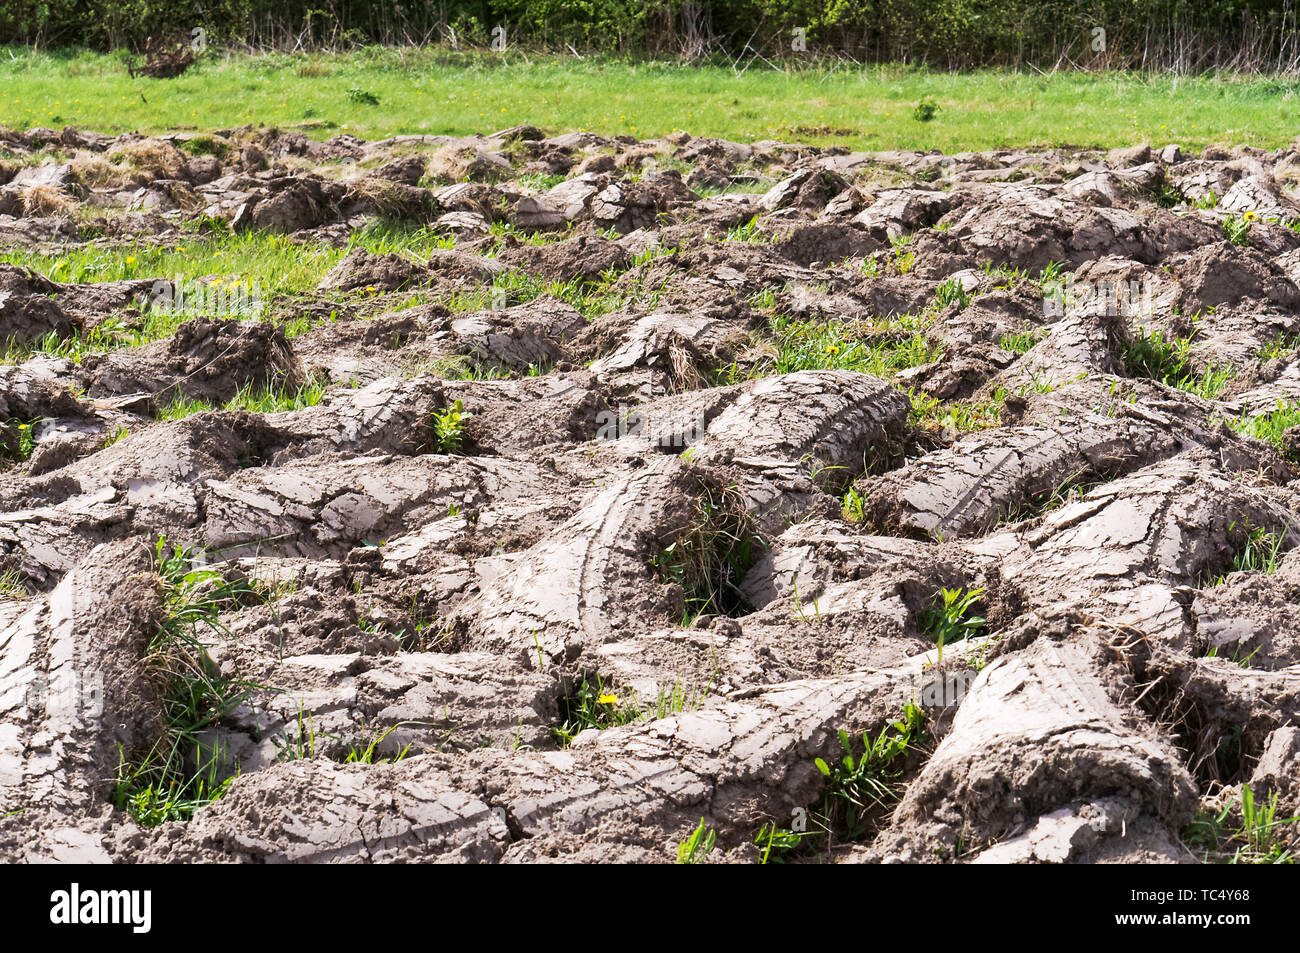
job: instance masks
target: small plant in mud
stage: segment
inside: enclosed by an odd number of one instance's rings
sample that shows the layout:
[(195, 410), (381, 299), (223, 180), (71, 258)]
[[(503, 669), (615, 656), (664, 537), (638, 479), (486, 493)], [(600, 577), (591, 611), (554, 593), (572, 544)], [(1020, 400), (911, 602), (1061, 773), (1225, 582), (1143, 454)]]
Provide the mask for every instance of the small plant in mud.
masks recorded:
[(1161, 183), (1155, 194), (1155, 202), (1160, 207), (1168, 209), (1176, 208), (1186, 200), (1180, 189), (1169, 183)]
[(959, 279), (947, 279), (937, 287), (935, 301), (937, 308), (942, 309), (955, 302), (963, 309), (967, 307), (973, 298), (973, 292), (966, 290)]
[(757, 214), (741, 225), (732, 227), (726, 234), (724, 241), (729, 242), (762, 243), (767, 243), (770, 239), (759, 227)]
[(759, 864), (777, 863), (821, 853), (825, 858), (836, 844), (865, 840), (878, 827), (901, 797), (903, 777), (915, 759), (911, 758), (926, 741), (926, 716), (920, 707), (908, 702), (898, 719), (884, 726), (874, 738), (866, 731), (857, 740), (841, 729), (838, 734), (841, 756), (831, 761), (816, 757), (813, 764), (826, 782), (818, 805), (810, 810), (798, 809), (790, 827), (780, 827), (774, 821), (763, 824), (752, 839), (759, 851)]
[(918, 430), (934, 432), (950, 431), (955, 435), (986, 429), (999, 426), (1007, 395), (1004, 388), (998, 388), (988, 400), (979, 402), (963, 401), (942, 402), (930, 395), (913, 389), (909, 391), (911, 406), (908, 418), (909, 426)]
[(1292, 826), (1300, 821), (1300, 817), (1277, 818), (1279, 795), (1272, 791), (1266, 803), (1259, 804), (1250, 785), (1245, 783), (1236, 802), (1227, 804), (1220, 812), (1205, 812), (1183, 831), (1183, 838), (1190, 847), (1200, 852), (1205, 863), (1254, 864), (1294, 864), (1297, 844)]
[(708, 855), (714, 850), (716, 843), (716, 831), (705, 825), (704, 818), (701, 818), (698, 825), (686, 839), (679, 843), (677, 850), (677, 864), (695, 864)]
[(23, 576), (18, 570), (10, 568), (0, 572), (0, 598), (25, 598), (28, 594), (27, 589), (23, 582)]
[(918, 621), (922, 631), (937, 643), (938, 649), (938, 662), (942, 662), (944, 646), (983, 634), (986, 627), (985, 617), (972, 614), (984, 593), (984, 589), (942, 588), (936, 597), (933, 606), (920, 614)]
[(629, 724), (640, 719), (642, 712), (630, 692), (623, 696), (607, 689), (598, 675), (593, 684), (585, 675), (574, 692), (561, 698), (559, 704), (560, 724), (551, 732), (562, 747), (567, 747), (580, 732), (589, 729), (605, 729)]
[(828, 762), (820, 757), (813, 763), (827, 781), (822, 799), (819, 820), (829, 834), (841, 841), (857, 840), (867, 834), (874, 822), (893, 807), (900, 797), (899, 781), (904, 772), (903, 761), (908, 752), (925, 740), (925, 715), (919, 707), (908, 703), (899, 719), (884, 727), (873, 740), (866, 731), (861, 735), (861, 754), (855, 754), (857, 747), (846, 731), (838, 731), (838, 740), (843, 753), (837, 761)]
[(632, 689), (626, 688), (621, 694), (606, 687), (598, 674), (593, 685), (589, 677), (584, 676), (576, 691), (559, 699), (560, 725), (551, 731), (562, 747), (567, 747), (580, 731), (591, 729), (603, 730), (643, 721), (661, 719), (700, 707), (712, 691), (716, 672), (702, 687), (697, 679), (689, 686), (680, 678), (674, 679), (672, 685), (660, 685), (653, 699), (643, 703)]
[(766, 543), (754, 528), (753, 521), (738, 498), (734, 487), (722, 488), (707, 483), (695, 500), (690, 520), (675, 540), (650, 558), (650, 564), (662, 581), (679, 585), (683, 591), (684, 607), (683, 625), (688, 625), (696, 618), (704, 614), (736, 616), (750, 609), (739, 588), (741, 581), (766, 548)]
[(1045, 337), (1045, 330), (1038, 328), (1023, 328), (1019, 331), (1003, 335), (999, 340), (999, 346), (1006, 350), (1021, 354), (1026, 353)]
[[(1239, 643), (1234, 649), (1230, 661), (1242, 668), (1249, 668), (1251, 660), (1261, 650), (1262, 646), (1258, 646), (1242, 657), (1242, 647)], [(1216, 658), (1221, 657), (1222, 645), (1211, 645), (1202, 653), (1201, 657), (1208, 658)]]
[(1300, 335), (1284, 333), (1279, 333), (1274, 339), (1261, 347), (1258, 352), (1258, 358), (1262, 361), (1267, 361), (1283, 357), (1290, 357), (1300, 350)]
[(1192, 336), (1175, 336), (1159, 329), (1151, 330), (1139, 328), (1133, 339), (1125, 345), (1121, 357), (1128, 376), (1145, 377), (1209, 400), (1216, 399), (1234, 375), (1235, 371), (1230, 365), (1211, 365), (1198, 373), (1193, 368), (1190, 357)]
[(144, 827), (172, 820), (187, 820), (197, 808), (222, 796), (231, 778), (218, 749), (200, 743), (199, 734), (217, 723), (246, 698), (248, 685), (222, 676), (206, 650), (202, 634), (228, 637), (229, 633), (219, 619), (220, 611), (241, 604), (256, 593), (243, 582), (228, 582), (218, 570), (204, 566), (198, 555), (179, 546), (173, 546), (161, 535), (155, 545), (154, 562), (164, 595), (165, 618), (147, 647), (144, 666), (162, 701), (164, 732), (154, 746), (138, 758), (123, 750), (111, 797), (113, 805), (130, 813)]
[(39, 421), (11, 419), (0, 425), (0, 455), (16, 462), (23, 462), (29, 459), (35, 447), (35, 429)]
[(1275, 409), (1268, 412), (1251, 415), (1244, 413), (1239, 417), (1226, 419), (1227, 425), (1239, 434), (1268, 442), (1287, 456), (1294, 456), (1284, 435), (1290, 428), (1300, 425), (1300, 403), (1278, 401)]
[(774, 821), (762, 825), (752, 841), (759, 850), (758, 864), (765, 865), (771, 863), (784, 863), (787, 858), (796, 855), (803, 843), (805, 833), (786, 828), (779, 828)]
[(1224, 237), (1233, 244), (1241, 246), (1249, 245), (1251, 227), (1257, 219), (1255, 211), (1247, 211), (1239, 218), (1234, 215), (1229, 215), (1224, 221), (1222, 226)]
[(464, 412), (462, 401), (458, 398), (451, 406), (433, 414), (433, 423), (436, 453), (451, 453), (460, 448), (464, 440), (467, 420), (472, 415)]
[(910, 272), (915, 262), (916, 252), (907, 248), (913, 237), (908, 235), (890, 235), (889, 238), (892, 250), (894, 264), (900, 275), (905, 275)]
[(841, 500), (841, 515), (847, 521), (854, 523), (863, 523), (866, 516), (864, 497), (857, 491), (856, 487), (850, 486)]
[(1263, 527), (1255, 527), (1247, 530), (1245, 543), (1235, 553), (1229, 572), (1262, 572), (1268, 574), (1276, 574), (1286, 540), (1286, 529), (1278, 533), (1272, 532)]
[(393, 763), (403, 760), (409, 753), (412, 744), (407, 744), (391, 756), (383, 757), (376, 757), (379, 747), (388, 736), (403, 726), (408, 725), (421, 724), (414, 722), (399, 722), (373, 737), (368, 743), (364, 742), (360, 745), (351, 745), (343, 760), (345, 764), (380, 764)]

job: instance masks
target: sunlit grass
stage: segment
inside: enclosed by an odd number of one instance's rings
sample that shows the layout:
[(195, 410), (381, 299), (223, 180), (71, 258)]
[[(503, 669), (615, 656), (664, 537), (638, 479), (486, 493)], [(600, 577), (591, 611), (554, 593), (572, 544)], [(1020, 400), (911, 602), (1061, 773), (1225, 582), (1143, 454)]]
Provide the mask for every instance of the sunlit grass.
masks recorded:
[[(1063, 71), (1044, 74), (986, 70), (956, 74), (897, 66), (772, 68), (756, 62), (745, 69), (546, 56), (511, 50), (503, 54), (457, 53), (437, 48), (365, 49), (344, 56), (212, 53), (181, 77), (164, 81), (128, 77), (122, 55), (36, 53), (16, 47), (0, 49), (0, 124), (15, 128), (69, 124), (110, 131), (226, 128), (252, 123), (302, 128), (315, 138), (347, 133), (373, 139), (403, 133), (468, 135), (528, 122), (556, 132), (580, 129), (650, 138), (678, 129), (742, 141), (777, 138), (860, 149), (941, 149), (948, 152), (1034, 145), (1111, 147), (1147, 141), (1199, 148), (1215, 141), (1271, 148), (1288, 145), (1299, 114), (1295, 79), (1225, 75), (1197, 77)], [(930, 122), (917, 122), (912, 113), (921, 100), (933, 100), (940, 109)], [(350, 89), (363, 89), (379, 101), (373, 106), (347, 95)]]

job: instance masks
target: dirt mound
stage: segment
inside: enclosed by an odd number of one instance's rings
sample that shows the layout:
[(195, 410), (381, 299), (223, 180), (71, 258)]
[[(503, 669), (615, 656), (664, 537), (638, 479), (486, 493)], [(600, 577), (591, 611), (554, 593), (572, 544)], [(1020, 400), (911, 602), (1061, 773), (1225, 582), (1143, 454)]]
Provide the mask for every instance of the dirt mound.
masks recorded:
[(0, 341), (22, 344), (41, 339), (51, 334), (61, 337), (70, 336), (79, 324), (66, 313), (53, 296), (57, 294), (57, 287), (34, 272), (6, 264), (0, 266)]

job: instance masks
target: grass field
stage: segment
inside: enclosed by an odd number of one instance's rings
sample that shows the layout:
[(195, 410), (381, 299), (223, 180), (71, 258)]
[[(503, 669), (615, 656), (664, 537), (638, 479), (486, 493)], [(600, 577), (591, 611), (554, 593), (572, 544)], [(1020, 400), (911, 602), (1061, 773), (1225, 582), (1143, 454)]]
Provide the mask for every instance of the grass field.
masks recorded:
[[(746, 69), (535, 56), (521, 53), (456, 53), (440, 50), (370, 48), (343, 55), (209, 55), (186, 74), (173, 80), (131, 79), (122, 55), (33, 52), (26, 48), (0, 48), (0, 125), (15, 128), (73, 125), (110, 132), (214, 129), (254, 123), (301, 129), (318, 138), (345, 132), (370, 139), (401, 133), (473, 134), (529, 121), (552, 132), (580, 129), (650, 138), (678, 129), (741, 141), (775, 138), (859, 149), (939, 149), (949, 152), (1020, 146), (1114, 147), (1143, 141), (1197, 148), (1214, 142), (1276, 148), (1290, 143), (1300, 125), (1300, 81), (1292, 78), (1151, 76), (1127, 73), (942, 73), (896, 67), (829, 67), (781, 70), (759, 65)], [(923, 99), (940, 107), (933, 121), (919, 122), (912, 114)]]

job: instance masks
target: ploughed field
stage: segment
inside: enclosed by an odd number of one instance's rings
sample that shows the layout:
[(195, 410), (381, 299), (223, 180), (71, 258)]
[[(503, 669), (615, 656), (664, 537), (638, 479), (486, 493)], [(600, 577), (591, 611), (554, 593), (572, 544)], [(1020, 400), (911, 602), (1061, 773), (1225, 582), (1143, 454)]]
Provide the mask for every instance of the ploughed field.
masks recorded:
[(937, 153), (855, 153), (783, 143), (546, 134), (528, 126), (472, 139), (406, 136), (373, 142), (247, 128), (156, 139), (49, 130), (0, 134), (0, 337), (7, 348), (0, 371), (0, 855), (9, 860), (196, 861), (1178, 862), (1287, 859), (1300, 807), (1300, 573), (1297, 477), (1300, 425), (1300, 155), (1292, 150)]

